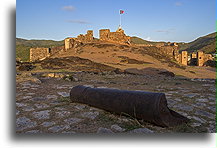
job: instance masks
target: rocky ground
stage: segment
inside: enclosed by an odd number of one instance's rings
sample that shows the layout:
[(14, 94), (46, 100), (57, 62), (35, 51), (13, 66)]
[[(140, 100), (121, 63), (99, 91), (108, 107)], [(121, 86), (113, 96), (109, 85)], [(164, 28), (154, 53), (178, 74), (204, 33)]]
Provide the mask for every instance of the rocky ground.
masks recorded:
[[(16, 133), (60, 133), (65, 134), (88, 133), (125, 133), (129, 134), (140, 133), (168, 133), (187, 132), (187, 133), (216, 132), (216, 114), (216, 98), (215, 79), (192, 79), (179, 76), (173, 76), (161, 74), (155, 75), (136, 75), (132, 74), (102, 73), (82, 72), (64, 73), (51, 73), (26, 71), (28, 72), (18, 72), (16, 78)], [(138, 120), (125, 115), (118, 115), (83, 104), (74, 103), (69, 100), (69, 93), (72, 87), (77, 85), (87, 85), (91, 87), (104, 87), (131, 90), (139, 90), (165, 93), (168, 103), (169, 108), (191, 119), (189, 123), (175, 127), (165, 128), (159, 127), (141, 120)]]

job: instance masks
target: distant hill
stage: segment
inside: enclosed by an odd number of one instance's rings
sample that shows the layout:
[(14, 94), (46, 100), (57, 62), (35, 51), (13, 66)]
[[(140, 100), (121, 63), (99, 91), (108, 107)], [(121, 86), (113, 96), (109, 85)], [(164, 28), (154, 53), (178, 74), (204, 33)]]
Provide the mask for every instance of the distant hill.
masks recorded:
[(135, 44), (149, 44), (154, 45), (158, 43), (167, 43), (165, 42), (154, 42), (145, 40), (138, 37), (133, 36), (133, 37), (130, 38), (131, 42)]
[(63, 46), (64, 44), (64, 40), (60, 41), (46, 40), (29, 40), (18, 38), (16, 38), (16, 58), (21, 60), (24, 61), (29, 61), (29, 52), (30, 48), (35, 47), (45, 47), (49, 48), (52, 47)]
[[(197, 39), (189, 43), (179, 43), (179, 47), (180, 47), (179, 49), (180, 51), (185, 50), (189, 52), (190, 53), (194, 52), (195, 51), (204, 51), (206, 53), (215, 53), (217, 48), (216, 47), (216, 33), (211, 33), (211, 34), (201, 37), (200, 37)], [(167, 43), (165, 42), (154, 42), (145, 40), (138, 37), (131, 37), (131, 41), (136, 44), (148, 44), (155, 45), (161, 43)]]
[(216, 51), (216, 32), (215, 32), (213, 33), (212, 33), (208, 35), (201, 37), (200, 37), (197, 39), (189, 43), (187, 43), (179, 44), (180, 48), (180, 50), (185, 50), (191, 53), (195, 51), (204, 51), (206, 53), (215, 53)]
[(35, 47), (50, 47), (63, 46), (64, 44), (64, 40), (60, 41), (48, 40), (29, 40), (18, 38), (16, 38), (16, 45), (21, 45)]

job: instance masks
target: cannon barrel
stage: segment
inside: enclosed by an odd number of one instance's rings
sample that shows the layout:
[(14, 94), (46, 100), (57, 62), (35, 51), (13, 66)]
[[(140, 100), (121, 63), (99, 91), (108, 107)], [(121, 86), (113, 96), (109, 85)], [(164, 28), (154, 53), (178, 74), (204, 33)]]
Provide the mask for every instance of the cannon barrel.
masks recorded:
[(164, 93), (158, 93), (139, 91), (133, 91), (113, 89), (103, 88), (93, 88), (79, 85), (72, 88), (70, 92), (70, 98), (72, 102), (87, 104), (91, 106), (120, 114), (124, 113), (129, 115), (138, 119), (142, 119), (145, 121), (155, 124), (159, 126), (166, 127), (176, 126), (189, 121), (189, 119), (172, 110), (167, 107), (167, 101)]

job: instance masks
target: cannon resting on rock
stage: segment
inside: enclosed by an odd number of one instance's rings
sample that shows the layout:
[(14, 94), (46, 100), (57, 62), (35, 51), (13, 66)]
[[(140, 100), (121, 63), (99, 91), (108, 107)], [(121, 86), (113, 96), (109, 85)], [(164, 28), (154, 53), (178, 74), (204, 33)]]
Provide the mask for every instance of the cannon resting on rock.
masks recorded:
[(143, 120), (154, 124), (163, 127), (167, 127), (176, 126), (185, 123), (189, 121), (189, 119), (172, 110), (167, 107), (167, 101), (164, 93), (158, 93), (139, 91), (133, 91), (113, 89), (103, 88), (94, 88), (83, 86), (76, 86), (71, 89), (70, 94), (70, 98), (72, 102), (87, 104), (94, 107), (119, 114), (127, 114), (135, 118), (139, 119), (143, 119)]

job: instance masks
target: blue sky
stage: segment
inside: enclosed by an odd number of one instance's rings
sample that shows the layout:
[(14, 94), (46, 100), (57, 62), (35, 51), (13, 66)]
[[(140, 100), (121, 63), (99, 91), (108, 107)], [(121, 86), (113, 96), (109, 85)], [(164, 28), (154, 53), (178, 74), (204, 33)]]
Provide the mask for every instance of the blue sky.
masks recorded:
[(84, 34), (88, 30), (94, 30), (94, 37), (98, 37), (98, 31), (101, 29), (108, 28), (112, 31), (114, 31), (118, 28), (119, 22), (119, 10), (121, 9), (125, 11), (122, 15), (122, 27), (127, 35), (132, 36), (137, 36), (144, 39), (155, 41), (166, 41), (189, 42), (201, 36), (211, 33), (215, 31), (215, 0), (17, 0), (16, 7), (16, 37), (28, 39), (43, 39), (62, 40), (67, 37), (75, 37), (80, 34)]

